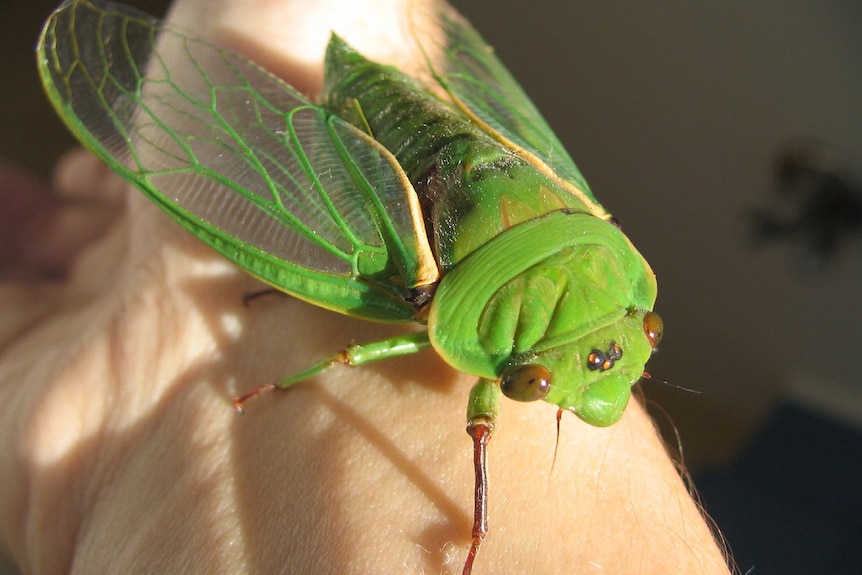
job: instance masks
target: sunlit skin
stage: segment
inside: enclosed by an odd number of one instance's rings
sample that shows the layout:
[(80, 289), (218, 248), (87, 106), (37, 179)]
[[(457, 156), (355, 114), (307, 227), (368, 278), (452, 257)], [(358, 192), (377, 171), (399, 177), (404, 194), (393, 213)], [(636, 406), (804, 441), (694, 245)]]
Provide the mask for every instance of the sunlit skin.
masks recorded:
[[(264, 298), (243, 306), (242, 295), (261, 287), (177, 227), (136, 193), (131, 193), (125, 210), (103, 236), (68, 258), (70, 275), (64, 283), (8, 283), (0, 294), (18, 313), (3, 319), (4, 352), (0, 366), (5, 473), (1, 488), (4, 544), (26, 572), (346, 573), (460, 571), (472, 519), (471, 445), (463, 430), (464, 403), (474, 378), (454, 372), (432, 353), (357, 369), (337, 368), (284, 394), (258, 400), (243, 419), (233, 415), (229, 398), (254, 382), (271, 381), (351, 342), (379, 339), (403, 330), (357, 321), (286, 298)], [(493, 522), (473, 573), (526, 572), (727, 573), (721, 555), (640, 406), (631, 404), (620, 422), (608, 429), (593, 428), (572, 417), (564, 418), (554, 471), (555, 407), (541, 403), (522, 404), (506, 401), (492, 443)], [(89, 157), (75, 156), (64, 164), (59, 178), (66, 193), (114, 193), (120, 186)], [(292, 3), (265, 8), (258, 3), (230, 13), (260, 18), (273, 20)], [(232, 17), (226, 37), (239, 37), (243, 22)], [(194, 2), (184, 2), (183, 13), (196, 14)], [(254, 58), (254, 41), (241, 48)]]

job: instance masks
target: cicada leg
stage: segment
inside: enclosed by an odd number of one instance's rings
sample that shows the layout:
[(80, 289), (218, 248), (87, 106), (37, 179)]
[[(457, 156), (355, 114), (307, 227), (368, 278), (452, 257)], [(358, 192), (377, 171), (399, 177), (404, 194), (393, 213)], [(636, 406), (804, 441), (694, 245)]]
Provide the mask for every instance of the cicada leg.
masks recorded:
[(475, 477), (474, 498), (474, 510), (471, 545), (464, 564), (462, 575), (470, 575), (477, 552), (487, 532), (488, 524), (488, 495), (487, 446), (494, 428), (499, 411), (500, 399), (502, 394), (498, 382), (481, 378), (471, 391), (467, 411), (467, 431), (473, 441), (473, 460)]
[(233, 403), (237, 412), (242, 413), (245, 402), (255, 396), (272, 391), (288, 389), (294, 385), (317, 375), (337, 364), (356, 366), (416, 353), (430, 346), (427, 332), (417, 332), (368, 343), (350, 345), (334, 355), (325, 358), (301, 370), (272, 383), (254, 388), (234, 398)]

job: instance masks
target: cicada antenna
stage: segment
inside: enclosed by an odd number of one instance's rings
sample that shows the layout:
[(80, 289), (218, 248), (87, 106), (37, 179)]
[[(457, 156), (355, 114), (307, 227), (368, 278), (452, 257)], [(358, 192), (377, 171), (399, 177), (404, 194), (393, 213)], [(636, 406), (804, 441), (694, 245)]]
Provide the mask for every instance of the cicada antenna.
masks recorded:
[(558, 453), (561, 430), (561, 420), (563, 412), (563, 408), (558, 408), (556, 415), (556, 432), (555, 445), (551, 468), (549, 474), (553, 473)]
[(699, 395), (703, 393), (702, 391), (689, 388), (676, 384), (671, 383), (666, 380), (658, 378), (645, 371), (642, 374), (641, 378), (650, 380), (678, 390), (694, 394)]

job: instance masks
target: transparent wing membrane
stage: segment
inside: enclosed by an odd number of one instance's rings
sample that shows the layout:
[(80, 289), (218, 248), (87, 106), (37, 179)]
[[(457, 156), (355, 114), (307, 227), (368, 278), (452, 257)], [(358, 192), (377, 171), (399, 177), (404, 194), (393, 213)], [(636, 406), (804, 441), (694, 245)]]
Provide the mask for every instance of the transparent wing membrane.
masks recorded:
[[(65, 5), (49, 20), (39, 47), (42, 77), (56, 107), (80, 140), (200, 237), (272, 285), (318, 303), (351, 313), (378, 297), (405, 319), (413, 312), (396, 300), (415, 284), (436, 280), (436, 266), (430, 273), (424, 229), (416, 229), (415, 193), (392, 157), (353, 127), (338, 121), (287, 85), (244, 58), (203, 41), (186, 36), (133, 9), (117, 5), (78, 0)], [(330, 297), (327, 290), (335, 284), (344, 293)], [(333, 305), (340, 296), (348, 300)]]

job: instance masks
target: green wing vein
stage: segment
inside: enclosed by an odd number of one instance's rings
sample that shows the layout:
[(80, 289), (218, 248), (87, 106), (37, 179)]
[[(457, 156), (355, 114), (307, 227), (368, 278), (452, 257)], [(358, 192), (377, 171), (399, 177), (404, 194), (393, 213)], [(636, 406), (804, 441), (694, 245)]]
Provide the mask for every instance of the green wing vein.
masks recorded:
[(606, 215), (591, 191), (586, 181), (566, 150), (530, 99), (510, 73), (468, 21), (448, 6), (440, 4), (416, 3), (415, 11), (426, 11), (422, 16), (436, 22), (434, 26), (412, 26), (419, 49), (426, 57), (429, 77), (425, 82), (439, 84), (443, 89), (464, 112), (485, 126), (493, 137), (513, 147), (541, 169), (558, 178), (570, 191), (596, 206), (595, 215)]
[(387, 151), (368, 143), (363, 133), (333, 117), (279, 80), (242, 57), (180, 33), (131, 8), (93, 0), (75, 0), (62, 6), (47, 23), (39, 46), (40, 72), (53, 103), (76, 136), (115, 170), (135, 184), (180, 223), (228, 257), (271, 285), (322, 306), (371, 319), (398, 321), (412, 319), (415, 312), (404, 300), (404, 293), (421, 281), (425, 235), (407, 206), (415, 192)]

